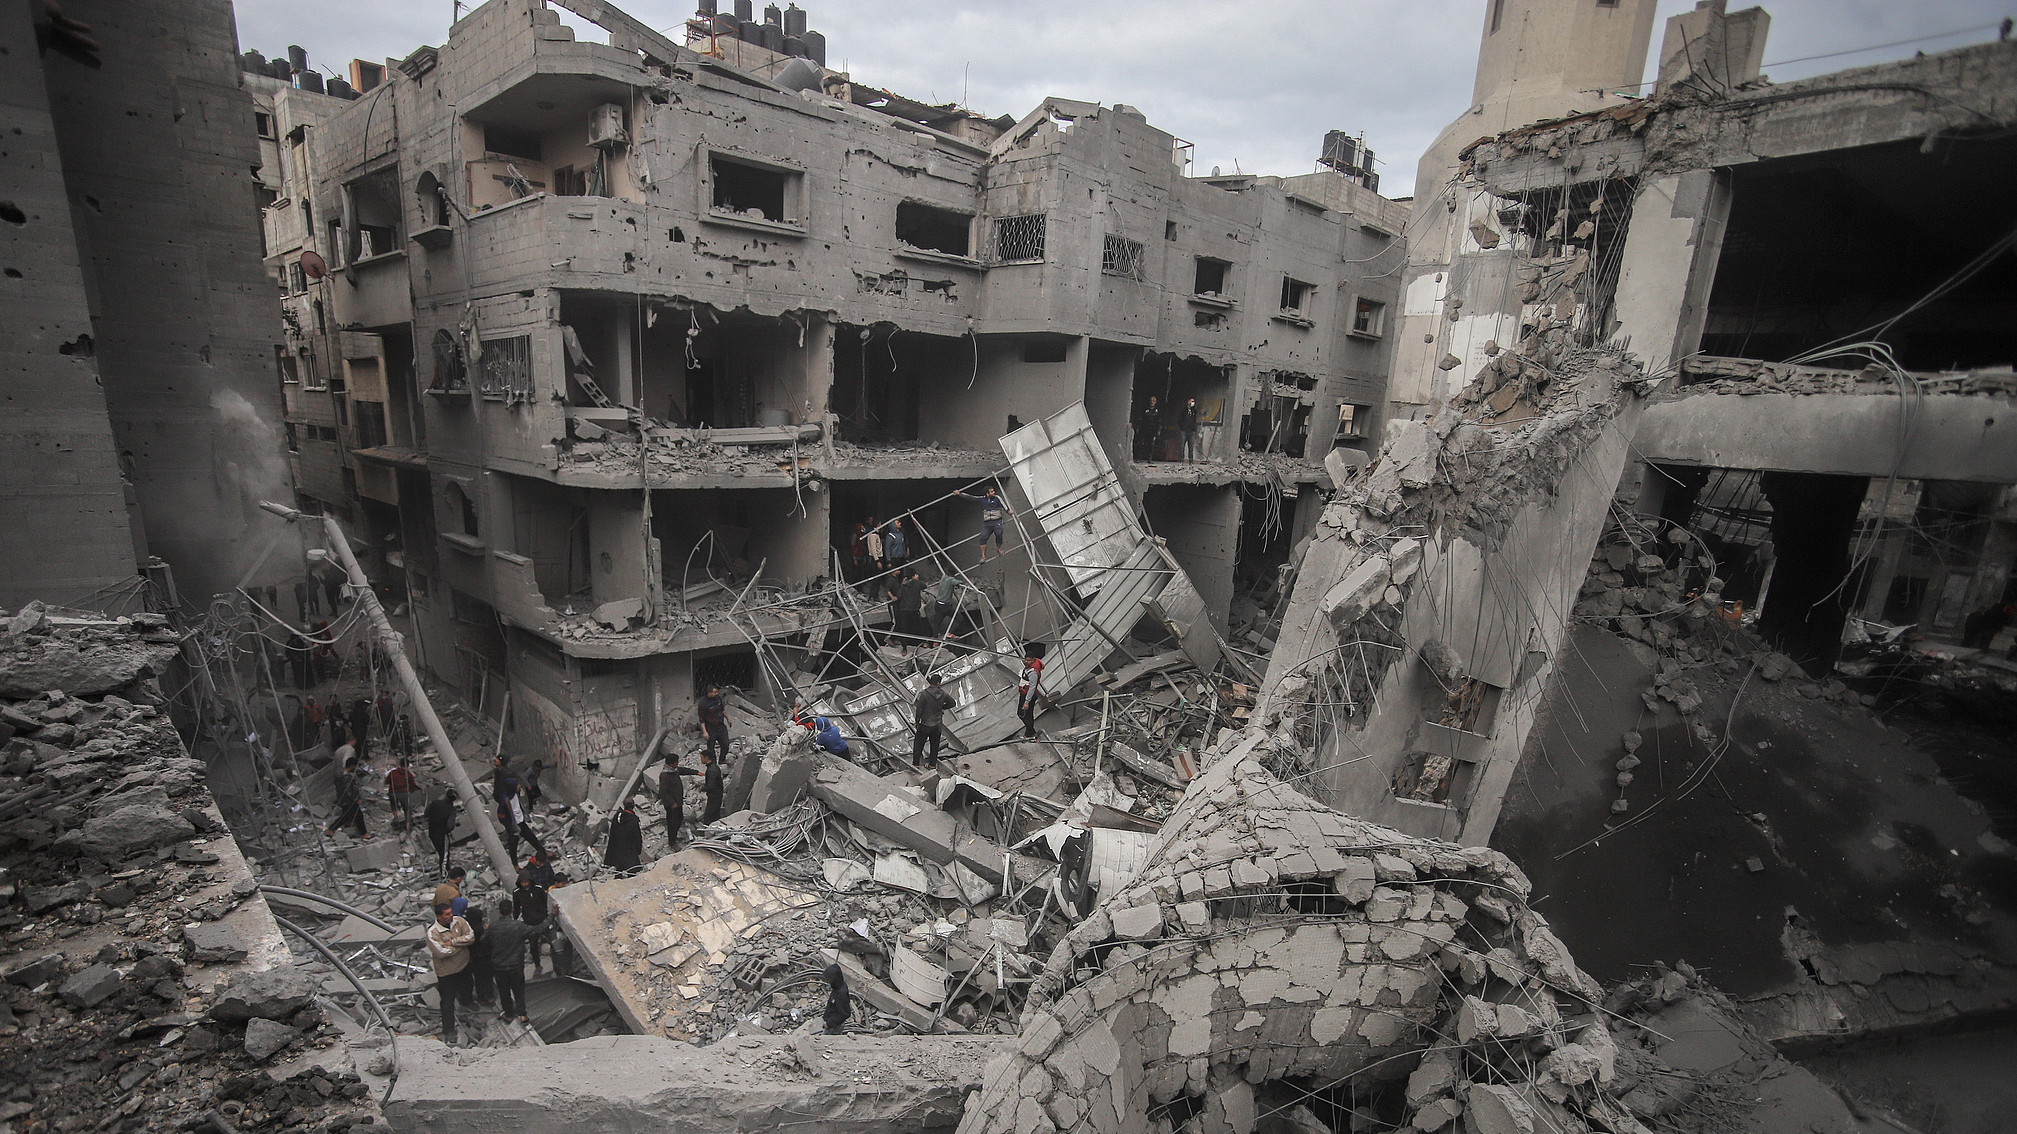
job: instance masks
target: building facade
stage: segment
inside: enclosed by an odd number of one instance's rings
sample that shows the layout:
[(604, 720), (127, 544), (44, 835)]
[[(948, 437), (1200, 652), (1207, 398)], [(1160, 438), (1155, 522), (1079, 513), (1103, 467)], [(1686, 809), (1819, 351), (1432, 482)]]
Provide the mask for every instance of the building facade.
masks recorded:
[[(1000, 436), (1080, 402), (1139, 509), (1194, 579), (1221, 630), (1238, 589), (1282, 563), (1313, 517), (1330, 450), (1365, 447), (1382, 411), (1403, 208), (1331, 166), (1297, 178), (1188, 177), (1186, 146), (1130, 108), (1052, 99), (1018, 121), (916, 103), (697, 20), (678, 45), (605, 5), (594, 11), (611, 42), (581, 40), (541, 0), (492, 0), (384, 73), (384, 83), (309, 124), (301, 236), (327, 268), (291, 300), (289, 416), (303, 496), (352, 513), (382, 580), (410, 594), (424, 662), (494, 710), (510, 690), (512, 744), (559, 767), (563, 790), (585, 790), (583, 768), (635, 752), (660, 726), (685, 720), (698, 682), (757, 683), (750, 640), (715, 608), (750, 587), (796, 592), (849, 571), (855, 524), (904, 514), (918, 541), (972, 560), (978, 505), (950, 494), (1004, 471)], [(1027, 611), (1023, 632), (1045, 633), (1024, 549), (989, 561), (1000, 606)], [(1177, 410), (1197, 400), (1197, 460), (1182, 462)], [(1150, 397), (1167, 408), (1155, 437), (1141, 428)], [(269, 222), (277, 262), (301, 259)], [(309, 397), (311, 380), (328, 386), (329, 417)]]

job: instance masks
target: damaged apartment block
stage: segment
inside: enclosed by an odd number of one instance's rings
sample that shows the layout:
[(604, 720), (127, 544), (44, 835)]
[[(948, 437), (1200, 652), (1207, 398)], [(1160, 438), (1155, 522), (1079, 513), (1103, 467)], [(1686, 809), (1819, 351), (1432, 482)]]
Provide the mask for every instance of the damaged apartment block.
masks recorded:
[(511, 696), (510, 743), (545, 757), (564, 796), (609, 798), (633, 756), (714, 681), (750, 690), (787, 712), (798, 690), (757, 653), (758, 639), (793, 637), (791, 666), (844, 644), (789, 604), (837, 579), (873, 588), (852, 556), (857, 523), (902, 519), (913, 557), (974, 568), (959, 607), (990, 641), (1010, 611), (1024, 639), (1060, 631), (1013, 523), (1001, 557), (979, 562), (980, 494), (991, 483), (1026, 512), (997, 439), (1079, 405), (1125, 499), (1193, 580), (1215, 633), (1264, 654), (1289, 552), (1307, 532), (1331, 463), (1361, 464), (1379, 421), (1403, 207), (1373, 192), (1363, 147), (1339, 135), (1317, 173), (1288, 178), (1187, 176), (1188, 146), (1126, 107), (1050, 99), (1018, 120), (917, 103), (817, 66), (824, 42), (792, 11), (780, 23), (704, 13), (674, 43), (606, 4), (563, 4), (602, 26), (606, 43), (579, 37), (541, 0), (492, 0), (459, 19), (445, 43), (357, 73), (336, 93), (277, 92), (272, 123), (286, 184), (268, 210), (272, 268), (289, 294), (281, 363), (299, 492), (350, 522), (378, 572), (410, 595), (427, 664), (493, 713)]

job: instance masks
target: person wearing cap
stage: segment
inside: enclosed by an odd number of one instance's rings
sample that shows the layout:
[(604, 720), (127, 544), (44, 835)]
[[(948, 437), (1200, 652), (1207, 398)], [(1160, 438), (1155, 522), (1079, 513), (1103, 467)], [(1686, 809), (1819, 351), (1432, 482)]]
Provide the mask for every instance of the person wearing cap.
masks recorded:
[(459, 1000), (473, 1005), (472, 979), (469, 971), (471, 946), (475, 939), (474, 931), (467, 921), (454, 913), (450, 903), (437, 903), (434, 908), (435, 919), (426, 932), (426, 943), (436, 980), (436, 989), (440, 1002), (442, 1042), (450, 1046), (456, 1046), (456, 1006)]
[(955, 699), (942, 687), (942, 675), (935, 673), (928, 678), (928, 684), (918, 695), (914, 703), (914, 731), (911, 761), (915, 766), (920, 764), (928, 741), (933, 762), (939, 760), (944, 713), (956, 705)]

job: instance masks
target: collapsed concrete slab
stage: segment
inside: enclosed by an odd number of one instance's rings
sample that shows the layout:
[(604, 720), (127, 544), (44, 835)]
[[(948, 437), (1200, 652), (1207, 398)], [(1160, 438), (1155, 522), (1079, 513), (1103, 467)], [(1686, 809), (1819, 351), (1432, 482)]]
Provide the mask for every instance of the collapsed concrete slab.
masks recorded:
[(978, 1085), (987, 1061), (1001, 1048), (1002, 1037), (805, 1036), (748, 1036), (703, 1049), (653, 1036), (603, 1036), (554, 1047), (502, 1049), (486, 1058), (471, 1058), (428, 1039), (403, 1040), (401, 1077), (385, 1112), (395, 1128), (442, 1134), (486, 1134), (501, 1130), (531, 1130), (555, 1134), (647, 1129), (672, 1134), (714, 1134), (718, 1131), (776, 1129), (806, 1134), (925, 1134), (954, 1128), (966, 1093)]
[(1203, 1134), (1253, 1131), (1258, 1114), (1290, 1111), (1318, 1090), (1341, 1089), (1387, 1128), (1433, 1129), (1464, 1112), (1512, 1108), (1524, 1121), (1481, 1129), (1572, 1129), (1607, 1108), (1617, 1046), (1597, 1011), (1600, 992), (1525, 899), (1528, 882), (1499, 852), (1414, 838), (1331, 811), (1273, 776), (1266, 760), (1285, 739), (1257, 728), (1225, 737), (1166, 824), (1145, 870), (1064, 938), (1032, 988), (1018, 1044), (994, 1065), (962, 1124), (961, 1133), (1141, 1130), (1185, 1124)]
[[(927, 799), (922, 792), (877, 776), (845, 760), (828, 759), (812, 777), (809, 792), (835, 812), (882, 837), (915, 851), (939, 865), (959, 865), (997, 887), (1003, 884), (1006, 849), (978, 835)], [(1010, 867), (1027, 879), (1044, 868), (1044, 864), (1032, 862), (1027, 870)]]

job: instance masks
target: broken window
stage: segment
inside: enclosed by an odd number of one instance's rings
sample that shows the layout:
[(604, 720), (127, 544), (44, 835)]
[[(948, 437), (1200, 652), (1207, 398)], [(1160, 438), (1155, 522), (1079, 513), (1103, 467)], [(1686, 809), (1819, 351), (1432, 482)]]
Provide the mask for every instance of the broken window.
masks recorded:
[(387, 444), (387, 430), (384, 403), (364, 401), (353, 401), (359, 448), (377, 448)]
[(436, 331), (431, 341), (431, 348), (434, 360), (434, 371), (429, 390), (435, 393), (462, 391), (467, 389), (462, 349), (454, 334), (443, 328)]
[(1285, 314), (1307, 319), (1309, 303), (1315, 290), (1315, 285), (1284, 276), (1281, 292), (1280, 309)]
[(914, 201), (903, 201), (898, 204), (896, 212), (896, 236), (899, 241), (911, 247), (963, 257), (970, 256), (972, 216)]
[(1104, 238), (1102, 265), (1102, 274), (1140, 281), (1144, 278), (1144, 267), (1145, 251), (1142, 243), (1107, 233)]
[(522, 335), (504, 338), (481, 340), (478, 392), (485, 397), (517, 402), (530, 399), (532, 387), (530, 336)]
[(802, 218), (798, 198), (803, 175), (796, 171), (753, 163), (716, 153), (710, 155), (710, 208), (714, 213), (781, 224), (798, 224)]
[(1341, 403), (1339, 407), (1339, 422), (1335, 441), (1341, 443), (1349, 441), (1362, 441), (1365, 436), (1365, 429), (1370, 410), (1368, 406)]
[(1046, 214), (1027, 214), (996, 219), (994, 223), (994, 253), (996, 261), (1006, 263), (1040, 261), (1044, 259), (1046, 251)]
[(263, 139), (276, 139), (272, 115), (255, 111), (254, 115), (256, 132), (257, 136)]
[(1354, 334), (1377, 337), (1383, 334), (1386, 311), (1386, 304), (1360, 297), (1356, 300), (1352, 328)]
[(1218, 298), (1223, 296), (1227, 289), (1227, 282), (1230, 264), (1226, 261), (1210, 257), (1197, 257), (1195, 262), (1194, 295)]
[(284, 346), (275, 343), (274, 350), (276, 366), (281, 382), (285, 384), (299, 384), (299, 375), (294, 358), (289, 354)]
[(541, 138), (537, 132), (498, 124), (485, 123), (483, 127), (485, 151), (499, 155), (523, 158), (530, 161), (543, 161), (543, 155)]
[(560, 196), (588, 196), (588, 173), (584, 170), (579, 170), (571, 166), (565, 166), (554, 171), (553, 194)]

